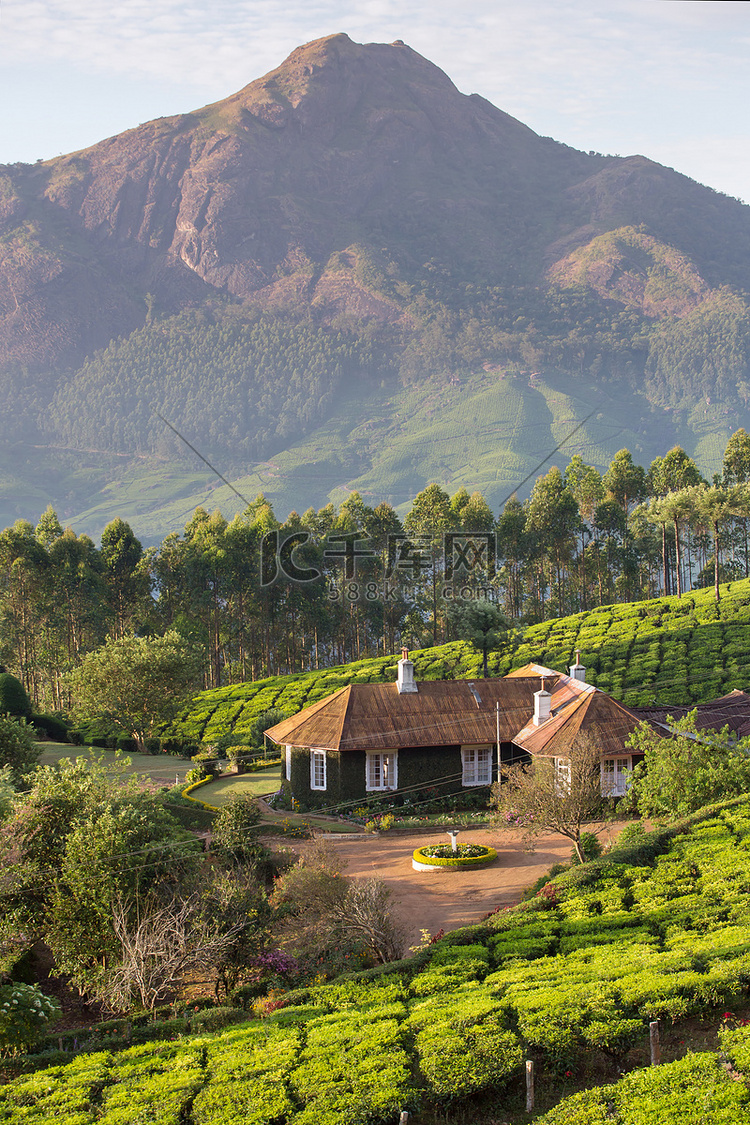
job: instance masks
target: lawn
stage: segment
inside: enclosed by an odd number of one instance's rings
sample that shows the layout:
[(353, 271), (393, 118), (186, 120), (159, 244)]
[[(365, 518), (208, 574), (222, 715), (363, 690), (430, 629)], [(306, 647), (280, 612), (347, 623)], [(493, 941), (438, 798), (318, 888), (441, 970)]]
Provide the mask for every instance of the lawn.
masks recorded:
[(116, 761), (127, 762), (127, 772), (139, 776), (145, 775), (150, 779), (165, 786), (169, 786), (184, 782), (187, 772), (194, 767), (192, 761), (165, 754), (151, 755), (132, 753), (125, 755), (117, 755), (112, 751), (98, 749), (88, 746), (76, 746), (55, 742), (45, 741), (41, 743), (43, 750), (39, 760), (40, 765), (54, 765), (65, 758), (75, 759), (80, 757), (90, 760), (101, 758), (105, 766), (115, 766)]
[(221, 778), (196, 792), (194, 796), (216, 807), (221, 807), (233, 797), (239, 795), (262, 796), (278, 791), (281, 783), (281, 768), (279, 763), (269, 768), (249, 774), (241, 775), (232, 774)]

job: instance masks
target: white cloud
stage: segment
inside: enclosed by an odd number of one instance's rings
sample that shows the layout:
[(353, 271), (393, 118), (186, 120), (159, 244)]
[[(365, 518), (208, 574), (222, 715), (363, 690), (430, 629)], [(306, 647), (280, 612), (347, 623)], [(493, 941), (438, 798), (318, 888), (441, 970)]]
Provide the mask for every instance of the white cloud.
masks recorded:
[[(179, 112), (228, 95), (279, 64), (295, 45), (342, 30), (361, 43), (402, 39), (445, 70), (463, 92), (477, 92), (540, 132), (587, 149), (628, 151), (628, 136), (643, 136), (642, 150), (653, 155), (658, 143), (674, 139), (700, 153), (700, 138), (712, 135), (719, 122), (730, 118), (737, 133), (744, 134), (750, 100), (749, 3), (702, 0), (492, 0), (414, 0), (408, 7), (391, 0), (317, 0), (280, 3), (274, 0), (196, 0), (119, 0), (3, 0), (0, 58), (15, 75), (22, 66), (29, 76), (24, 90), (38, 86), (40, 104), (46, 92), (64, 105), (66, 89), (45, 90), (45, 70), (70, 73), (72, 86), (88, 81), (102, 121), (127, 81), (142, 94), (154, 90), (153, 116)], [(122, 105), (117, 105), (112, 126), (102, 125), (101, 137), (122, 128)], [(710, 161), (699, 178), (710, 178)]]

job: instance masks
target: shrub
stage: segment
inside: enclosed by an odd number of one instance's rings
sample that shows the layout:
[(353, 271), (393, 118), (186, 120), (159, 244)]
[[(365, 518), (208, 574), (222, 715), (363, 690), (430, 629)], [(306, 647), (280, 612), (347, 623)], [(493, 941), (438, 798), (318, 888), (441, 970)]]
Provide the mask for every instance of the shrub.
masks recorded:
[(4, 672), (0, 674), (0, 712), (11, 716), (27, 718), (31, 717), (32, 707), (30, 699), (23, 685), (16, 677), (9, 673)]
[(242, 1007), (217, 1007), (204, 1010), (196, 1014), (191, 1020), (191, 1032), (201, 1031), (206, 1032), (213, 1032), (232, 1025), (246, 1021), (248, 1017), (247, 1011)]
[(0, 986), (0, 1051), (5, 1054), (16, 1054), (27, 1048), (42, 1035), (50, 1022), (58, 1018), (60, 1014), (60, 1008), (57, 1001), (43, 994), (38, 987), (15, 982)]
[(42, 749), (34, 740), (32, 734), (33, 728), (23, 719), (17, 720), (0, 714), (0, 768), (7, 767), (11, 770), (11, 778), (14, 784), (21, 785), (35, 768)]
[(454, 1100), (503, 1083), (520, 1067), (523, 1057), (521, 1044), (513, 1032), (501, 1029), (494, 1020), (485, 1024), (475, 1025), (464, 1030), (446, 1023), (431, 1026), (418, 1034), (416, 1044), (420, 1068), (430, 1091), (440, 1098)]
[(68, 727), (64, 720), (58, 716), (53, 714), (39, 713), (41, 714), (33, 714), (31, 721), (37, 733), (45, 735), (50, 739), (60, 742), (68, 742)]

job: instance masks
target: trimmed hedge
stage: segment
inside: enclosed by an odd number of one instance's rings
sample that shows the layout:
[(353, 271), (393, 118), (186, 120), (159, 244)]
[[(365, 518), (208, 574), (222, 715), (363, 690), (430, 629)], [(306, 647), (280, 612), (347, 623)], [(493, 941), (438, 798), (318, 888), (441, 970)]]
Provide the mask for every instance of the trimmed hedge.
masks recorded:
[(433, 867), (454, 868), (468, 869), (483, 866), (497, 859), (497, 851), (489, 847), (483, 847), (483, 855), (460, 856), (461, 847), (477, 848), (481, 845), (458, 845), (459, 853), (457, 857), (452, 856), (446, 857), (435, 857), (425, 854), (425, 847), (415, 849), (413, 853), (413, 859), (417, 862)]

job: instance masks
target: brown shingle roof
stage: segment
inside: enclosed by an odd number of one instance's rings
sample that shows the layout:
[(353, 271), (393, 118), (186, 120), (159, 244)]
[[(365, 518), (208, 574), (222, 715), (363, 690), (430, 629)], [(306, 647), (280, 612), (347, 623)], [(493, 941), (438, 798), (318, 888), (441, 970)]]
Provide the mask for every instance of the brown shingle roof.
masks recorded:
[[(399, 694), (396, 684), (352, 684), (269, 729), (266, 733), (275, 743), (331, 750), (382, 750), (416, 747), (494, 743), (496, 739), (496, 703), (500, 703), (500, 741), (510, 742), (533, 710), (533, 694), (539, 687), (539, 678), (516, 677), (470, 681), (436, 681), (420, 682), (416, 693)], [(478, 704), (472, 686), (481, 700)]]
[(692, 706), (674, 705), (635, 708), (637, 714), (653, 722), (666, 724), (670, 716), (675, 719), (682, 718), (692, 710), (696, 709), (696, 730), (708, 729), (719, 730), (728, 725), (730, 730), (741, 738), (750, 734), (750, 695), (736, 689), (719, 698)]
[(597, 741), (603, 757), (628, 753), (624, 743), (640, 721), (641, 717), (603, 692), (582, 683), (583, 690), (567, 699), (561, 707), (555, 707), (557, 692), (552, 695), (552, 717), (540, 726), (535, 726), (531, 720), (513, 739), (514, 743), (531, 754), (548, 757), (569, 757), (582, 736), (591, 736)]

